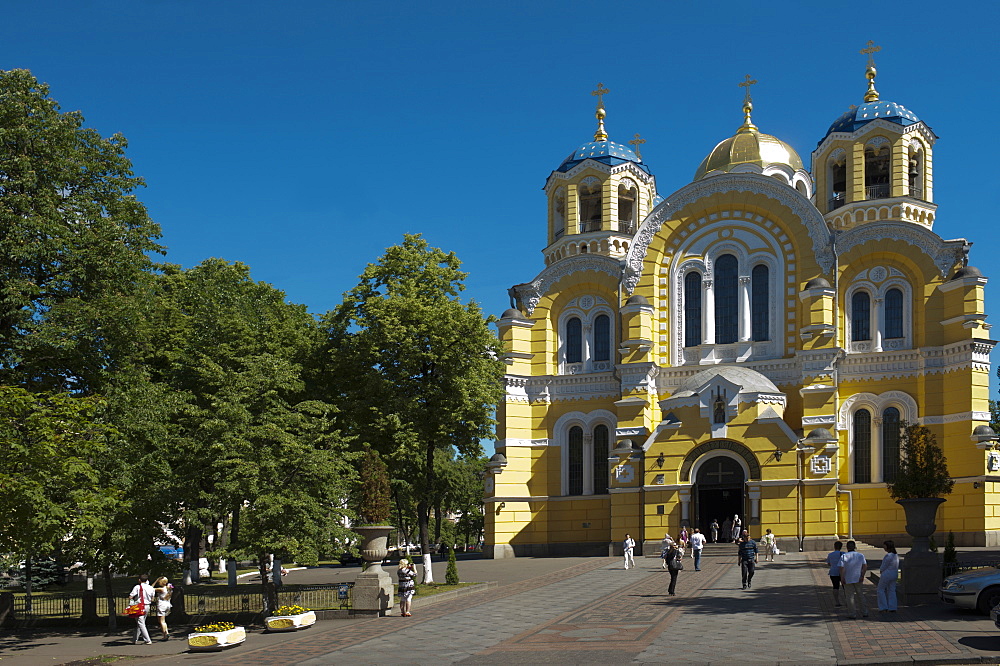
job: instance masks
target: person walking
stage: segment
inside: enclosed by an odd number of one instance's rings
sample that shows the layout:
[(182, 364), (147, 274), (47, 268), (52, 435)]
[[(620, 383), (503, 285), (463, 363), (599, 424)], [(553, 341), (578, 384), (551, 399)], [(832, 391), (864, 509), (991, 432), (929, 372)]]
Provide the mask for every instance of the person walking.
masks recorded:
[(738, 515), (734, 515), (732, 521), (731, 538), (733, 542), (738, 542), (740, 539), (743, 532), (742, 527), (742, 523)]
[(171, 598), (173, 590), (173, 585), (169, 583), (167, 577), (160, 577), (155, 581), (154, 586), (156, 609), (162, 634), (162, 640), (166, 641), (170, 638), (169, 631), (166, 619), (172, 608)]
[(633, 554), (635, 543), (631, 536), (627, 533), (623, 542), (624, 564), (624, 569), (634, 568), (635, 564)]
[(670, 576), (670, 581), (668, 591), (669, 596), (675, 596), (675, 591), (678, 572), (683, 569), (682, 555), (682, 551), (672, 542), (664, 556), (665, 561), (667, 564), (667, 569)]
[(741, 567), (742, 583), (742, 589), (746, 590), (752, 588), (752, 582), (755, 572), (755, 566), (758, 560), (758, 547), (755, 541), (750, 538), (747, 530), (743, 530), (740, 538), (738, 541), (738, 561)]
[(695, 527), (691, 536), (690, 537), (690, 543), (694, 560), (695, 571), (701, 571), (701, 562), (702, 550), (706, 541), (705, 536), (701, 533), (699, 528)]
[(723, 521), (720, 537), (720, 542), (727, 542), (731, 541), (732, 531), (732, 519), (728, 517)]
[(400, 601), (400, 612), (401, 616), (406, 617), (412, 616), (411, 609), (412, 601), (415, 591), (415, 579), (417, 575), (415, 565), (406, 558), (401, 558), (399, 562), (397, 573), (398, 581), (398, 593)]
[(863, 617), (868, 617), (868, 611), (862, 587), (867, 570), (866, 557), (856, 550), (856, 542), (852, 540), (847, 542), (847, 551), (841, 559), (840, 568), (841, 581), (844, 586), (849, 616), (852, 619), (857, 619), (859, 607)]
[(829, 569), (829, 576), (831, 580), (833, 590), (834, 606), (841, 606), (840, 597), (841, 580), (840, 571), (840, 566), (843, 555), (843, 543), (837, 540), (834, 544), (834, 550), (829, 553), (826, 559)]
[(679, 537), (680, 544), (683, 549), (687, 549), (689, 545), (689, 533), (686, 525), (682, 527)]
[(773, 561), (776, 548), (776, 538), (769, 527), (762, 538), (761, 542), (763, 546), (765, 557), (765, 561)]
[(150, 612), (150, 607), (154, 598), (154, 588), (148, 584), (148, 575), (143, 574), (139, 576), (137, 585), (135, 585), (129, 595), (129, 599), (130, 603), (137, 603), (143, 606), (143, 612), (136, 618), (137, 624), (134, 639), (134, 644), (139, 645), (140, 639), (147, 645), (152, 643), (146, 625), (146, 620)]
[(899, 560), (893, 540), (888, 540), (883, 543), (886, 554), (882, 560), (880, 568), (880, 576), (877, 588), (878, 608), (879, 612), (897, 612), (896, 586), (899, 568)]
[(713, 518), (712, 522), (710, 526), (710, 542), (714, 543), (718, 542), (719, 532), (719, 525), (718, 520)]

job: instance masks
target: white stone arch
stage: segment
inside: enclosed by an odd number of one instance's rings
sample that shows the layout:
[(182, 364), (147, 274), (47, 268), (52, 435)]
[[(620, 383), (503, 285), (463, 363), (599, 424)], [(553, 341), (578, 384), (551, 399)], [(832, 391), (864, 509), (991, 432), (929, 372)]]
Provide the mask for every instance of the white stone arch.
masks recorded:
[(588, 412), (576, 411), (565, 413), (554, 424), (551, 436), (560, 450), (560, 495), (564, 496), (568, 495), (568, 456), (569, 432), (572, 427), (579, 426), (583, 432), (583, 495), (592, 495), (594, 491), (593, 482), (593, 432), (597, 425), (605, 425), (609, 431), (609, 452), (614, 446), (614, 436), (617, 426), (617, 416), (608, 410), (599, 409)]
[[(875, 347), (877, 334), (876, 329), (877, 319), (876, 315), (878, 291), (873, 283), (864, 279), (852, 281), (845, 292), (844, 301), (845, 341), (848, 352), (861, 353), (871, 352)], [(853, 341), (853, 330), (855, 324), (853, 318), (853, 297), (856, 292), (866, 292), (869, 296), (870, 303), (869, 316), (869, 340), (863, 341)]]
[(692, 486), (696, 483), (700, 469), (708, 460), (718, 457), (723, 457), (731, 459), (737, 462), (743, 471), (744, 475), (744, 483), (751, 478), (749, 467), (743, 457), (733, 451), (726, 449), (714, 449), (705, 453), (696, 460), (692, 465), (689, 479)]
[(882, 415), (887, 408), (894, 407), (900, 411), (901, 422), (916, 423), (919, 418), (918, 405), (914, 398), (906, 392), (898, 391), (888, 391), (878, 394), (865, 392), (852, 395), (843, 402), (839, 411), (838, 429), (848, 432), (848, 462), (852, 483), (854, 479), (854, 429), (853, 416), (859, 409), (867, 409), (872, 417), (871, 440), (871, 478), (874, 483), (883, 482), (883, 446)]
[[(912, 333), (913, 327), (913, 302), (912, 287), (909, 281), (903, 276), (892, 275), (879, 285), (878, 292), (878, 298), (882, 301), (880, 313), (880, 322), (883, 332), (882, 348), (888, 350), (912, 349), (913, 339)], [(887, 318), (885, 314), (885, 299), (888, 292), (894, 288), (902, 291), (903, 305), (902, 321), (903, 335), (902, 339), (890, 339), (886, 337), (887, 327), (886, 328)]]
[[(613, 368), (615, 359), (613, 350), (617, 347), (617, 336), (614, 312), (606, 301), (596, 296), (588, 294), (574, 299), (577, 305), (569, 305), (561, 309), (556, 320), (557, 352), (556, 364), (559, 375), (607, 371)], [(573, 317), (579, 317), (582, 327), (582, 361), (576, 365), (568, 363), (566, 357), (566, 327), (568, 320)], [(596, 343), (594, 323), (601, 314), (609, 317), (609, 347), (611, 351), (608, 359), (603, 361), (594, 361), (594, 352)], [(594, 304), (587, 309), (579, 305), (581, 299), (590, 297)]]

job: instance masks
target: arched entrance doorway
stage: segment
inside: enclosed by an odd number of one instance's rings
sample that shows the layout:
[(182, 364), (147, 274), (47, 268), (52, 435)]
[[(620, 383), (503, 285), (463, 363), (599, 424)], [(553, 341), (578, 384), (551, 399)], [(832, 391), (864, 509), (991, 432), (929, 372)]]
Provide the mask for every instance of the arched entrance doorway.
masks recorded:
[[(720, 528), (727, 518), (731, 518), (735, 514), (739, 515), (746, 525), (745, 502), (746, 474), (743, 467), (732, 457), (724, 455), (716, 455), (706, 460), (699, 465), (695, 475), (694, 493), (695, 503), (693, 521), (706, 535), (710, 535), (709, 527), (714, 518), (719, 521)], [(723, 535), (720, 530), (719, 541), (727, 540), (729, 535)]]

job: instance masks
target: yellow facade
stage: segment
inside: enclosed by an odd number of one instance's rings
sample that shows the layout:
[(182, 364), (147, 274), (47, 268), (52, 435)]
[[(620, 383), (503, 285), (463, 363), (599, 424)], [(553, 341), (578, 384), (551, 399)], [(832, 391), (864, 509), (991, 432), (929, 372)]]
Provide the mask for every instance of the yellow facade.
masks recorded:
[(933, 231), (932, 158), (936, 137), (928, 125), (903, 106), (877, 98), (872, 67), (864, 104), (852, 107), (832, 124), (812, 155), (811, 172), (791, 147), (753, 126), (749, 92), (740, 129), (710, 152), (693, 181), (662, 199), (650, 170), (635, 151), (607, 139), (601, 103), (594, 141), (580, 146), (548, 179), (546, 267), (532, 281), (511, 287), (512, 306), (498, 322), (508, 365), (506, 398), (498, 407), (498, 441), (486, 483), (486, 552), (499, 556), (614, 553), (627, 533), (648, 550), (686, 525), (703, 529), (736, 515), (755, 538), (770, 527), (785, 548), (826, 549), (836, 536), (877, 543), (888, 536), (906, 543), (902, 511), (885, 488), (899, 463), (898, 422), (924, 423), (943, 445), (956, 488), (938, 513), (938, 531), (954, 532), (958, 545), (1000, 545), (1000, 457), (988, 428), (989, 330), (984, 311), (985, 278), (968, 263), (969, 242), (943, 239)]

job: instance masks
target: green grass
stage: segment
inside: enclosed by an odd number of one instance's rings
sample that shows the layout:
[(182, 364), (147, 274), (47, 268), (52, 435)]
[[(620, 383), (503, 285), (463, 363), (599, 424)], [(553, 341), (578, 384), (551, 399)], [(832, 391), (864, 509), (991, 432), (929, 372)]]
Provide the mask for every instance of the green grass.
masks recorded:
[(416, 584), (416, 597), (428, 596), (458, 589), (464, 587), (477, 584), (468, 582), (451, 585), (447, 584)]

